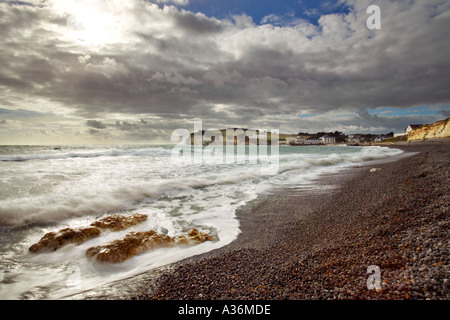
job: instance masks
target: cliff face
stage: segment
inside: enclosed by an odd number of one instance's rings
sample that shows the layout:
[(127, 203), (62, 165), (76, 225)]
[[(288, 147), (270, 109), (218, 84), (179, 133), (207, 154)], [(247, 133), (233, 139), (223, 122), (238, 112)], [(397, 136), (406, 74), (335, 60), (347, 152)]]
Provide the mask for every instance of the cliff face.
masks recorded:
[(436, 122), (432, 124), (424, 125), (417, 129), (413, 130), (408, 134), (407, 139), (408, 141), (415, 140), (422, 140), (434, 138), (441, 138), (450, 137), (450, 118)]

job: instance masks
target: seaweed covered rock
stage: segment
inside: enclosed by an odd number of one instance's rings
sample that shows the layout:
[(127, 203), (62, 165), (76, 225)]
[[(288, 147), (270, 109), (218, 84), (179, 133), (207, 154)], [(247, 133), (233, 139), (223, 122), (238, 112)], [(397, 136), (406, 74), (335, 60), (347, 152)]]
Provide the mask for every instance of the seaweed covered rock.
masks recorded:
[(58, 231), (45, 234), (40, 241), (32, 245), (29, 249), (31, 252), (54, 251), (63, 246), (70, 243), (80, 244), (92, 238), (99, 236), (101, 232), (101, 229), (109, 229), (115, 231), (123, 230), (147, 220), (147, 215), (136, 213), (130, 216), (120, 215), (112, 215), (93, 222), (90, 227), (72, 228), (66, 228)]
[(134, 256), (154, 248), (161, 247), (171, 247), (174, 243), (174, 239), (168, 235), (158, 234), (153, 230), (146, 232), (132, 232), (126, 235), (124, 239), (115, 240), (108, 244), (89, 248), (86, 252), (87, 257), (92, 257), (96, 256), (96, 259), (101, 262), (120, 263)]
[(201, 232), (196, 229), (191, 229), (187, 235), (182, 235), (175, 238), (163, 234), (159, 234), (152, 230), (145, 232), (132, 232), (126, 235), (124, 239), (115, 240), (107, 244), (89, 248), (86, 252), (86, 256), (95, 258), (98, 262), (120, 263), (132, 257), (153, 249), (164, 247), (171, 247), (177, 244), (183, 244), (187, 245), (200, 243), (208, 240), (212, 240), (212, 237), (208, 233)]
[(46, 234), (36, 243), (32, 245), (29, 249), (32, 252), (50, 251), (54, 251), (63, 246), (72, 243), (76, 244), (80, 244), (88, 240), (99, 236), (101, 232), (98, 228), (94, 227), (84, 227), (75, 229), (71, 228), (67, 228), (60, 230), (57, 232), (50, 232)]
[(110, 229), (114, 231), (118, 231), (123, 230), (130, 227), (138, 224), (146, 220), (147, 220), (147, 215), (136, 213), (130, 216), (120, 215), (112, 215), (93, 222), (91, 225), (92, 226), (103, 229)]
[(177, 244), (183, 244), (187, 245), (192, 244), (197, 244), (206, 241), (210, 241), (212, 240), (212, 236), (206, 233), (197, 230), (197, 229), (193, 228), (186, 234), (188, 235), (182, 235), (178, 236), (175, 240)]

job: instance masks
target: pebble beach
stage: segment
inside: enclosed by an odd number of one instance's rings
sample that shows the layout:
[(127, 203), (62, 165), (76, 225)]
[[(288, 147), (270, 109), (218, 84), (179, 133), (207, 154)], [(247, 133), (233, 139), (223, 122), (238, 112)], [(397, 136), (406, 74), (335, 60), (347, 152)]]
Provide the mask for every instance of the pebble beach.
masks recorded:
[[(449, 211), (450, 139), (437, 139), (391, 146), (412, 154), (394, 162), (350, 169), (342, 173), (325, 176), (317, 184), (314, 190), (285, 190), (277, 194), (260, 197), (238, 210), (237, 215), (241, 225), (241, 233), (237, 239), (226, 247), (182, 261), (159, 271), (153, 276), (139, 282), (124, 299), (165, 300), (263, 299), (267, 300), (302, 299), (412, 300), (431, 299), (446, 300), (450, 298)], [(372, 270), (378, 270), (377, 286), (369, 285)]]

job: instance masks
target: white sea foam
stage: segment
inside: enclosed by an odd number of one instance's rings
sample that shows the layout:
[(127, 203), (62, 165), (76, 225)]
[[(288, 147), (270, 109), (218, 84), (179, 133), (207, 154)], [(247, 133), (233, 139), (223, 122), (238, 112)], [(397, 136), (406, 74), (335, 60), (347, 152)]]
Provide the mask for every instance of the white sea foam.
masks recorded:
[(63, 152), (61, 153), (53, 151), (52, 153), (35, 154), (3, 155), (0, 155), (0, 160), (5, 162), (10, 161), (16, 162), (34, 160), (52, 160), (56, 159), (79, 158), (113, 157), (130, 156), (154, 156), (169, 155), (171, 154), (171, 150), (159, 147), (155, 148), (136, 149), (116, 150), (118, 149), (95, 151), (69, 152)]

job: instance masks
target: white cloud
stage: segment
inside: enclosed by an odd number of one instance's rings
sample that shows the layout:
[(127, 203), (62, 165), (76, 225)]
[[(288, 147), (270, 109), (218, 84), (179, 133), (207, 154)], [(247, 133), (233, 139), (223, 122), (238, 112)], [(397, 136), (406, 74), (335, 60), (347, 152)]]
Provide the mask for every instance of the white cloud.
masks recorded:
[(78, 59), (79, 62), (84, 65), (89, 62), (89, 61), (91, 58), (91, 56), (89, 55), (82, 55), (84, 56), (79, 56)]
[(90, 62), (88, 63), (85, 62), (85, 69), (90, 72), (100, 73), (101, 74), (108, 78), (110, 78), (116, 75), (125, 75), (129, 72), (128, 71), (125, 66), (121, 64), (116, 62), (115, 59), (110, 58), (106, 57), (100, 62), (96, 64)]
[(167, 4), (165, 3), (178, 5), (182, 6), (185, 6), (189, 4), (189, 0), (155, 0), (157, 4), (158, 3), (160, 3)]
[[(11, 108), (42, 112), (79, 119), (83, 127), (86, 119), (117, 116), (118, 118), (153, 117), (160, 127), (182, 124), (193, 118), (202, 118), (218, 127), (243, 122), (270, 124), (281, 115), (295, 115), (302, 112), (326, 115), (332, 112), (355, 112), (359, 116), (335, 118), (330, 126), (349, 126), (359, 122), (363, 128), (371, 128), (366, 122), (384, 120), (360, 116), (359, 111), (385, 106), (404, 108), (422, 104), (436, 105), (449, 103), (450, 68), (449, 63), (450, 49), (445, 41), (450, 31), (450, 3), (439, 1), (380, 1), (382, 30), (366, 29), (367, 7), (372, 1), (347, 0), (349, 13), (321, 15), (318, 26), (289, 14), (284, 16), (269, 15), (262, 19), (263, 25), (256, 25), (251, 17), (244, 14), (221, 20), (168, 5), (162, 6), (147, 1), (91, 0), (69, 0), (65, 1), (46, 1), (43, 7), (0, 4), (1, 21), (0, 90), (3, 103)], [(281, 124), (294, 128), (299, 125), (298, 120), (285, 118)], [(319, 127), (323, 124), (313, 117), (300, 120)], [(383, 128), (398, 125), (398, 120), (384, 123)], [(173, 1), (164, 3), (182, 5), (187, 1)], [(225, 112), (216, 106), (228, 106)]]

